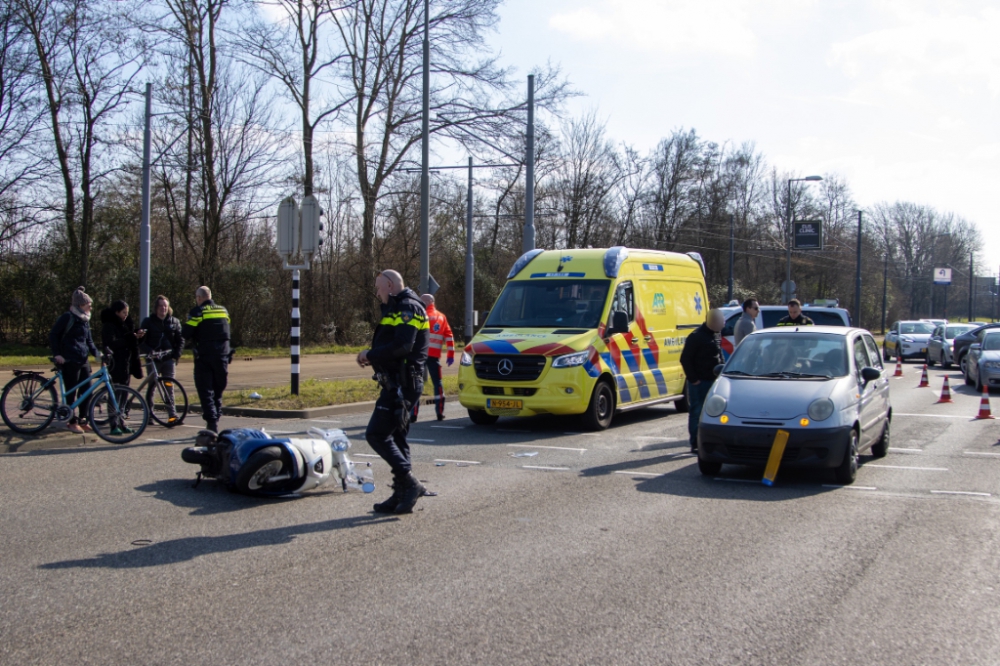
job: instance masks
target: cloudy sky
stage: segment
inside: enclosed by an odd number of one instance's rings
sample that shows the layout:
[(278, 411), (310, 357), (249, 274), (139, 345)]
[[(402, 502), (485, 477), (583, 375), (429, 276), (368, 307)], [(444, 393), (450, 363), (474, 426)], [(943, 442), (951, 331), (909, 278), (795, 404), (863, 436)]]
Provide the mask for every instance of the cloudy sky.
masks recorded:
[(772, 164), (804, 174), (836, 172), (847, 178), (861, 206), (884, 200), (910, 200), (957, 213), (979, 224), (985, 240), (983, 273), (997, 274), (1000, 263), (1000, 225), (995, 224), (996, 192), (1000, 183), (1000, 102), (1000, 3), (977, 0), (652, 0), (507, 0), (494, 42), (508, 61), (524, 71), (548, 60), (558, 63), (584, 97), (574, 103), (574, 111), (594, 109), (606, 120), (612, 137), (646, 150), (675, 127), (693, 128), (714, 142), (754, 140)]

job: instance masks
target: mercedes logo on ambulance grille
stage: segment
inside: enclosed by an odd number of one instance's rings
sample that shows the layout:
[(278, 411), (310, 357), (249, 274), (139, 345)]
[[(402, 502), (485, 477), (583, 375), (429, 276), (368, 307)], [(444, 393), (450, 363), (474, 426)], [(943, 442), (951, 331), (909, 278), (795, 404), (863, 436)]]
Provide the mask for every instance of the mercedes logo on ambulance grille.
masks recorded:
[(500, 374), (505, 376), (511, 374), (514, 368), (514, 365), (510, 359), (502, 359), (498, 364), (497, 369)]

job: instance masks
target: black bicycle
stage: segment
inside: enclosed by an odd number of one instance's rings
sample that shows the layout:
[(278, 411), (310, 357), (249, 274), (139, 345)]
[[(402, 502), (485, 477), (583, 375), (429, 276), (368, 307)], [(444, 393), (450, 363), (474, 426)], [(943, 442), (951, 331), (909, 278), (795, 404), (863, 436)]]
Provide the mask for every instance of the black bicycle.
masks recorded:
[(188, 412), (189, 406), (186, 390), (176, 378), (163, 377), (158, 373), (157, 363), (171, 354), (170, 350), (141, 354), (146, 363), (147, 375), (137, 390), (145, 399), (149, 407), (153, 420), (162, 426), (170, 428), (182, 424)]

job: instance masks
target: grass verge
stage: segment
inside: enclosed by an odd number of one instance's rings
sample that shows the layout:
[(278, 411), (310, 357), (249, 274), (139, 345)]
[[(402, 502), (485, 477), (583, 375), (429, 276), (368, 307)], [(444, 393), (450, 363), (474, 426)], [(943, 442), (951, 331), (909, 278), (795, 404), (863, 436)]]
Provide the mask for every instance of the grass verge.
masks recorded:
[[(376, 382), (366, 379), (328, 381), (309, 379), (300, 383), (299, 396), (291, 396), (289, 386), (276, 387), (254, 388), (225, 393), (224, 405), (228, 407), (242, 407), (262, 409), (283, 409), (294, 410), (375, 400), (379, 393), (379, 386)], [(443, 377), (444, 390), (446, 394), (458, 393), (458, 376), (452, 375)], [(423, 395), (428, 396), (432, 395), (432, 383), (426, 382)], [(260, 399), (251, 399), (249, 395), (255, 391), (261, 395)]]

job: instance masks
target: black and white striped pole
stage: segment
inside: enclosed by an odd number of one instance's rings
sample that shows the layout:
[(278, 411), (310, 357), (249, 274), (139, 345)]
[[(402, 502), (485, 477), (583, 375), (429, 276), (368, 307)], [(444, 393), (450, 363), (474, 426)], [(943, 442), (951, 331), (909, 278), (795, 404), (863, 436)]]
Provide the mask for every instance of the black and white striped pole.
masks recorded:
[(299, 395), (300, 349), (300, 313), (299, 308), (300, 286), (300, 273), (298, 269), (292, 271), (292, 301), (291, 344), (291, 395)]

